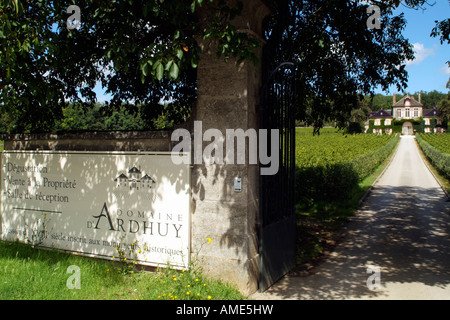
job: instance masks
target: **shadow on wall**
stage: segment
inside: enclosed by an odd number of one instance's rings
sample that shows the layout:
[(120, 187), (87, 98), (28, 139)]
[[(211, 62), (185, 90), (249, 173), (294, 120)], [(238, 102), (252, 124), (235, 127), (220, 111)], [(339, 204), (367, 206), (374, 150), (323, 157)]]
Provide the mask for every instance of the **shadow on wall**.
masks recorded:
[[(175, 252), (189, 247), (188, 239), (189, 231), (189, 183), (190, 169), (188, 165), (175, 166), (168, 155), (142, 152), (106, 153), (92, 152), (75, 154), (71, 151), (54, 153), (36, 151), (31, 152), (2, 154), (2, 161), (8, 161), (7, 169), (2, 171), (2, 190), (8, 196), (2, 196), (2, 233), (10, 239), (18, 238), (27, 242), (30, 236), (42, 229), (44, 219), (47, 227), (47, 236), (43, 241), (43, 246), (110, 257), (115, 254), (116, 243), (129, 244), (137, 239), (148, 246), (167, 247)], [(117, 177), (125, 172), (132, 178), (129, 173), (131, 168), (137, 169), (142, 167), (136, 179), (128, 183), (127, 187), (118, 186)], [(149, 262), (158, 263), (165, 263), (170, 261), (158, 261), (152, 251), (142, 253), (149, 256)], [(150, 186), (145, 180), (155, 182)], [(181, 265), (179, 256), (176, 265)], [(46, 168), (40, 170), (30, 168)], [(182, 247), (177, 246), (182, 241)]]

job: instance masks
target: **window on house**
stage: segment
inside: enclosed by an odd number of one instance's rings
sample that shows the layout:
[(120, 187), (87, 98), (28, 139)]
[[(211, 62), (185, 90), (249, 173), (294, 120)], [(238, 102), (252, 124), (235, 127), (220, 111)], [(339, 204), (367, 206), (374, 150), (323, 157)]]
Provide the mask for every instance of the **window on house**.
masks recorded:
[(407, 108), (405, 110), (405, 118), (410, 118), (410, 110), (411, 109)]
[(396, 112), (396, 117), (398, 118), (402, 118), (402, 110), (401, 109), (397, 109)]
[(375, 119), (374, 124), (376, 126), (380, 126), (381, 124), (381, 120), (379, 119)]
[(418, 108), (414, 108), (414, 117), (416, 117), (414, 118), (419, 117), (419, 109)]
[(424, 118), (425, 124), (426, 125), (430, 125), (430, 120), (431, 119), (427, 118), (425, 120)]
[(387, 126), (391, 125), (391, 119), (385, 119), (384, 125), (385, 124)]

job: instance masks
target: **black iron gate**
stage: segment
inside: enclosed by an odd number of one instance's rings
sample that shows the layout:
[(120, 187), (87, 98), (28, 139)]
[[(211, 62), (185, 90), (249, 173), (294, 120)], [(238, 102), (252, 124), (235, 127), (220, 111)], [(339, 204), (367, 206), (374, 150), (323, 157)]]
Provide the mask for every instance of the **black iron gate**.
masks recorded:
[[(285, 62), (279, 65), (267, 76), (261, 92), (260, 117), (260, 128), (268, 130), (267, 151), (272, 150), (270, 135), (278, 135), (279, 147), (277, 151), (279, 156), (279, 167), (276, 174), (260, 175), (260, 199), (259, 232), (260, 276), (259, 287), (260, 291), (264, 291), (283, 276), (295, 265), (296, 247), (296, 225), (294, 207), (295, 161), (295, 67), (293, 63)], [(260, 171), (266, 166), (260, 165)]]

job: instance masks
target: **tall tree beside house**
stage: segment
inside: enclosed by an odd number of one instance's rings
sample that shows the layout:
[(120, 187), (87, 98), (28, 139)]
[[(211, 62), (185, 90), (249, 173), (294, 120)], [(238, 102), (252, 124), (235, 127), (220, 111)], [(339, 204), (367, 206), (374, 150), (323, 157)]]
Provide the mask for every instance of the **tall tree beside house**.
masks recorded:
[(447, 99), (442, 99), (438, 106), (438, 109), (441, 113), (440, 119), (443, 124), (447, 124), (447, 127), (450, 120), (450, 100), (448, 97)]
[[(437, 108), (439, 104), (442, 99), (446, 98), (447, 94), (433, 90), (434, 91), (426, 92), (422, 92), (421, 95), (421, 101), (428, 109)], [(414, 97), (415, 95), (417, 97), (419, 93), (414, 93)]]
[[(184, 108), (196, 99), (196, 71), (200, 50), (198, 39), (214, 39), (218, 42), (217, 57), (224, 59), (236, 58), (238, 62), (258, 63), (254, 50), (261, 45), (261, 40), (244, 30), (238, 30), (230, 23), (242, 10), (242, 1), (208, 0), (103, 1), (95, 0), (79, 0), (68, 3), (57, 1), (0, 0), (0, 114), (8, 119), (8, 132), (48, 131), (62, 115), (62, 111), (69, 102), (83, 104), (87, 109), (96, 103), (95, 85), (100, 82), (113, 97), (109, 105), (133, 107), (139, 104), (149, 120), (159, 116), (160, 101), (170, 99), (174, 108)], [(264, 39), (268, 43), (286, 43), (293, 51), (281, 53), (276, 58), (280, 62), (287, 58), (294, 60), (298, 67), (299, 119), (309, 118), (315, 126), (320, 127), (326, 119), (332, 118), (344, 125), (357, 101), (357, 93), (367, 94), (377, 85), (385, 89), (394, 84), (400, 89), (406, 87), (407, 75), (404, 62), (413, 57), (412, 45), (400, 34), (406, 23), (402, 15), (394, 17), (393, 10), (401, 1), (374, 2), (381, 7), (381, 29), (367, 29), (367, 4), (360, 1), (329, 0), (307, 1), (290, 0), (268, 1), (273, 13), (267, 20)], [(66, 10), (71, 3), (80, 8), (80, 22), (75, 29), (68, 28), (67, 21), (72, 14)], [(205, 6), (212, 6), (211, 15), (201, 16), (198, 11)], [(425, 0), (406, 0), (407, 5), (425, 5)]]
[[(440, 101), (437, 107), (437, 108), (441, 113), (441, 115), (440, 120), (443, 122), (441, 123), (447, 124), (447, 128), (450, 121), (450, 91), (446, 94), (448, 95)], [(450, 90), (450, 80), (447, 83), (446, 87)]]
[(372, 110), (390, 110), (392, 107), (392, 96), (388, 95), (378, 94), (376, 94), (371, 101)]

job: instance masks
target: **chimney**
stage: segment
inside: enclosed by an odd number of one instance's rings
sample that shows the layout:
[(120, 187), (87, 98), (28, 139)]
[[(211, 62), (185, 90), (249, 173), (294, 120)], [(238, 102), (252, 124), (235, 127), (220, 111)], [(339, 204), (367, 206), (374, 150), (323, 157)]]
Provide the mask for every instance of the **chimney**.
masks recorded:
[(418, 99), (420, 100), (418, 101), (421, 105), (421, 101), (422, 95), (420, 91), (418, 96), (420, 97)]
[(393, 105), (397, 104), (396, 103), (396, 95), (394, 92), (393, 97)]

